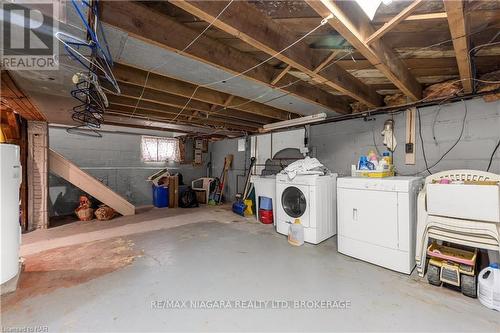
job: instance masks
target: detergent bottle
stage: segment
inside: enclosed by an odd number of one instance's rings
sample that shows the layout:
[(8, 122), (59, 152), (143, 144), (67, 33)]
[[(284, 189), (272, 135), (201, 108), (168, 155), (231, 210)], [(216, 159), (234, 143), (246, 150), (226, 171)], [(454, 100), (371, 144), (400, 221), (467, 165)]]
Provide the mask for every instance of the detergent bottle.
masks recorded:
[(366, 156), (362, 155), (363, 156), (360, 156), (358, 164), (358, 170), (368, 170), (368, 166), (367, 165), (368, 161)]
[(290, 224), (289, 228), (288, 237), (288, 242), (292, 245), (296, 246), (300, 246), (304, 244), (304, 228), (300, 221), (301, 220), (297, 218), (294, 222)]
[(478, 279), (478, 298), (480, 303), (489, 308), (495, 310), (500, 311), (500, 269), (498, 263), (493, 263), (488, 266), (482, 270), (479, 274)]

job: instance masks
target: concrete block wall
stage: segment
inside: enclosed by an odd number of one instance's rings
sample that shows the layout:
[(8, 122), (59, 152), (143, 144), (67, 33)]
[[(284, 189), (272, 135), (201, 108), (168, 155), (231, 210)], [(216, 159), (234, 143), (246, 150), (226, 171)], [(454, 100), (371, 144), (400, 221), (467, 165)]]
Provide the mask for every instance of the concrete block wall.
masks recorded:
[[(181, 164), (170, 162), (154, 163), (141, 161), (141, 135), (132, 133), (110, 132), (102, 132), (102, 138), (96, 138), (71, 134), (68, 134), (64, 128), (50, 127), (49, 132), (49, 147), (56, 151), (102, 182), (121, 195), (136, 206), (152, 204), (152, 195), (151, 184), (145, 180), (148, 176), (166, 167), (170, 167), (175, 171), (182, 173), (185, 184), (190, 184), (192, 180), (206, 175), (206, 166), (193, 166), (189, 164)], [(79, 192), (71, 188), (67, 182), (51, 174), (49, 183), (52, 191), (52, 200), (59, 190), (54, 188), (61, 187), (68, 191), (75, 192), (76, 200)], [(186, 153), (188, 157), (190, 153), (188, 149)]]
[[(224, 164), (224, 159), (226, 155), (233, 154), (233, 159), (231, 167), (228, 172), (227, 183), (224, 194), (226, 196), (226, 200), (233, 201), (237, 193), (243, 191), (244, 187), (245, 177), (238, 177), (238, 175), (244, 175), (246, 170), (249, 166), (250, 162), (249, 144), (248, 139), (246, 143), (247, 148), (245, 152), (238, 152), (238, 139), (228, 139), (215, 142), (209, 144), (209, 151), (212, 155), (212, 177), (220, 177)], [(236, 186), (238, 181), (238, 187)]]
[[(433, 173), (444, 170), (453, 169), (469, 169), (486, 170), (487, 164), (493, 150), (500, 137), (500, 102), (486, 103), (481, 98), (465, 101), (461, 101), (440, 106), (423, 107), (419, 109), (422, 127), (422, 135), (428, 164), (432, 165), (458, 140), (467, 107), (467, 114), (463, 136), (460, 141), (441, 162), (431, 169)], [(350, 174), (351, 164), (355, 164), (361, 154), (365, 154), (370, 150), (378, 148), (380, 152), (386, 150), (380, 133), (386, 120), (392, 117), (388, 115), (378, 115), (374, 120), (366, 121), (362, 119), (357, 119), (315, 126), (311, 126), (310, 134), (311, 138), (310, 143), (316, 150), (316, 157), (333, 171), (343, 175)], [(404, 145), (406, 132), (406, 117), (404, 112), (394, 115), (395, 127), (395, 135), (398, 145), (394, 154), (394, 163), (399, 173), (404, 174), (418, 174), (422, 176), (427, 176), (419, 133), (418, 116), (416, 126), (416, 165), (405, 165)], [(500, 173), (500, 152), (496, 152), (490, 171), (496, 173)]]
[[(460, 141), (442, 161), (430, 170), (434, 173), (442, 170), (457, 169), (468, 169), (485, 170), (494, 147), (500, 138), (500, 101), (487, 103), (480, 98), (463, 102), (459, 101), (445, 105), (420, 108), (422, 128), (422, 136), (429, 165), (433, 164), (452, 146), (459, 136), (467, 106), (467, 114), (463, 136)], [(379, 115), (370, 120), (356, 119), (320, 125), (310, 126), (309, 143), (317, 158), (332, 171), (344, 175), (350, 175), (351, 164), (356, 164), (360, 156), (377, 147), (381, 153), (386, 150), (381, 133), (385, 120), (392, 117), (388, 115)], [(405, 175), (414, 175), (427, 176), (419, 134), (418, 117), (416, 127), (416, 165), (406, 165), (404, 147), (406, 132), (406, 119), (405, 112), (394, 115), (395, 125), (395, 135), (398, 145), (394, 154), (394, 162), (399, 173)], [(213, 155), (214, 175), (219, 175), (225, 155), (231, 153), (235, 155), (235, 163), (230, 175), (228, 194), (232, 200), (237, 192), (234, 173), (244, 173), (245, 159), (248, 166), (250, 154), (237, 151), (237, 138), (212, 143), (209, 150)], [(500, 173), (500, 150), (494, 156), (490, 172)]]

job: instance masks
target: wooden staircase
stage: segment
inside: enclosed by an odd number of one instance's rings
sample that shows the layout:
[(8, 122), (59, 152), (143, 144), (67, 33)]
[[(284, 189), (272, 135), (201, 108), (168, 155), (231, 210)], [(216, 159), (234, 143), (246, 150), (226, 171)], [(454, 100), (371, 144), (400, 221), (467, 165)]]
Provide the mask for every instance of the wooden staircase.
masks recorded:
[(65, 158), (60, 154), (50, 149), (49, 150), (49, 170), (55, 174), (61, 177), (113, 209), (123, 215), (135, 215), (135, 206), (130, 203), (124, 198), (96, 179)]

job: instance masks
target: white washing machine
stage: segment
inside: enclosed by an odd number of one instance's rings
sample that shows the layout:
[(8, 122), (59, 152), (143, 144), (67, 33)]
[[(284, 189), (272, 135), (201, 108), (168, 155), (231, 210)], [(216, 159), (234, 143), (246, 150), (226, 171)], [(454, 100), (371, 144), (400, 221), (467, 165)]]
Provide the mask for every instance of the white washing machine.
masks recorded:
[(422, 179), (417, 177), (390, 177), (381, 179), (345, 177), (339, 178), (337, 183), (338, 215), (338, 251), (344, 254), (387, 268), (403, 273), (410, 274), (415, 266), (415, 250), (416, 210), (417, 196), (422, 184)]
[(277, 208), (276, 225), (277, 232), (288, 236), (289, 223), (293, 223), (298, 217), (304, 227), (304, 241), (313, 244), (317, 244), (335, 235), (337, 231), (336, 214), (336, 184), (337, 174), (323, 175), (297, 175), (294, 179), (290, 180), (286, 174), (278, 174), (276, 177), (276, 204)]

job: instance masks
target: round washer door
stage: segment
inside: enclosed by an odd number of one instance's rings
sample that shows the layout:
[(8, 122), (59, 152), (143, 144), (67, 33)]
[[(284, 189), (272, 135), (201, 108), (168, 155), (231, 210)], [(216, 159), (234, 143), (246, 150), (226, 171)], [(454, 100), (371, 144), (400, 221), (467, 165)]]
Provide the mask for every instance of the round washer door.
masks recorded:
[(283, 209), (286, 213), (288, 215), (293, 218), (299, 218), (305, 213), (307, 205), (305, 196), (301, 190), (294, 186), (290, 186), (285, 189), (282, 194), (281, 201)]

